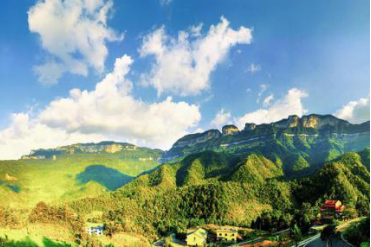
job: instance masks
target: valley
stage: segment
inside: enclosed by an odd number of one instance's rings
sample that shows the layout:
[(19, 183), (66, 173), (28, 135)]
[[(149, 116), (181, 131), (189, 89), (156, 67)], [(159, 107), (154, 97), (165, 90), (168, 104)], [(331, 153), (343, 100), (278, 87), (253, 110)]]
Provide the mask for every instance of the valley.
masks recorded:
[[(72, 153), (73, 147), (65, 147), (70, 153), (59, 152), (54, 149), (33, 151), (31, 155), (23, 156), (21, 160), (4, 161), (0, 161), (0, 193), (4, 196), (0, 204), (18, 208), (27, 208), (35, 206), (40, 201), (51, 203), (64, 202), (75, 199), (87, 197), (96, 196), (102, 193), (119, 188), (143, 172), (153, 169), (159, 165), (158, 159), (162, 151), (143, 148), (138, 148), (135, 150), (121, 150), (113, 153), (104, 151), (102, 147), (105, 143), (89, 144), (90, 152), (80, 151)], [(144, 161), (139, 159), (152, 157)]]
[[(51, 241), (65, 242), (72, 245), (101, 246), (112, 244), (116, 246), (147, 246), (172, 234), (183, 237), (191, 229), (210, 225), (235, 227), (239, 229), (252, 229), (253, 234), (243, 240), (253, 238), (259, 232), (265, 236), (277, 231), (299, 228), (305, 237), (310, 227), (321, 220), (321, 207), (328, 200), (338, 200), (344, 203), (346, 218), (369, 217), (370, 173), (370, 122), (355, 125), (328, 115), (311, 115), (300, 118), (293, 116), (271, 124), (255, 125), (249, 124), (241, 131), (230, 125), (223, 127), (222, 131), (210, 130), (203, 133), (188, 135), (179, 139), (168, 151), (138, 147), (131, 144), (110, 142), (78, 144), (58, 148), (35, 150), (18, 160), (0, 162), (0, 190), (2, 197), (0, 204), (0, 232), (24, 231), (32, 228), (34, 232), (22, 236), (41, 235)], [(59, 236), (41, 234), (46, 226), (64, 229)], [(103, 236), (95, 236), (86, 230), (90, 223), (102, 228)], [(36, 238), (39, 244), (46, 240)]]

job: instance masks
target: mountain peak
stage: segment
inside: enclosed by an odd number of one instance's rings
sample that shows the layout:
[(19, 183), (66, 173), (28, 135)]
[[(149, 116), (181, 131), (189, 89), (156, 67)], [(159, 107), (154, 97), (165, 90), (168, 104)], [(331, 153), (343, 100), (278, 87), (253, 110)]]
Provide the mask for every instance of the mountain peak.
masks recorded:
[(234, 125), (230, 124), (231, 125), (226, 125), (222, 127), (222, 134), (225, 135), (232, 135), (237, 134), (241, 131)]
[(290, 115), (287, 119), (283, 119), (277, 122), (273, 123), (274, 126), (280, 128), (287, 128), (300, 127), (309, 128), (320, 129), (326, 126), (335, 126), (340, 125), (347, 126), (351, 124), (345, 120), (339, 119), (331, 115), (310, 114), (305, 116), (300, 117), (296, 115)]

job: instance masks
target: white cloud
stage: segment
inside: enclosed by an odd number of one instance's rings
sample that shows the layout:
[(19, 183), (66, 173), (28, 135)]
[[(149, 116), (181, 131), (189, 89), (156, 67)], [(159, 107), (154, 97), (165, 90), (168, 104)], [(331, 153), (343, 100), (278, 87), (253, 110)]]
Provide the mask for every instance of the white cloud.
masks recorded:
[(259, 109), (253, 112), (248, 113), (243, 116), (239, 118), (235, 119), (236, 124), (239, 128), (243, 128), (246, 123), (253, 123), (257, 124), (268, 123), (274, 122), (282, 119), (294, 114), (300, 116), (301, 116), (307, 112), (302, 103), (303, 98), (307, 97), (307, 93), (304, 91), (295, 88), (291, 88), (288, 92), (286, 96), (281, 99), (274, 102), (272, 106), (266, 109)]
[(237, 30), (232, 29), (229, 25), (229, 21), (222, 16), (220, 24), (211, 26), (206, 34), (202, 36), (200, 26), (194, 27), (189, 31), (180, 31), (177, 38), (170, 37), (165, 31), (164, 27), (158, 29), (146, 36), (140, 49), (141, 57), (154, 56), (155, 62), (150, 72), (142, 76), (144, 82), (156, 88), (158, 93), (169, 92), (183, 96), (195, 95), (209, 88), (210, 84), (210, 73), (216, 69), (217, 65), (223, 61), (232, 47), (238, 44), (249, 44), (252, 40), (252, 34), (250, 29), (242, 26)]
[(57, 83), (61, 76), (67, 72), (74, 74), (86, 76), (90, 67), (100, 73), (104, 71), (104, 63), (108, 53), (106, 45), (106, 41), (113, 41), (122, 40), (123, 36), (117, 35), (112, 29), (107, 26), (107, 19), (113, 4), (111, 0), (74, 0), (70, 1), (56, 0), (39, 0), (28, 12), (28, 22), (30, 31), (39, 35), (41, 40), (42, 47), (47, 51), (50, 56), (44, 64), (35, 67), (35, 71), (39, 76), (39, 82), (46, 84), (53, 84)]
[(252, 74), (254, 74), (260, 71), (261, 71), (261, 66), (257, 64), (253, 63), (251, 63), (247, 69), (247, 71), (251, 73)]
[(272, 102), (274, 100), (274, 96), (273, 93), (269, 94), (263, 101), (263, 105), (264, 107), (268, 107)]
[(211, 125), (217, 128), (220, 128), (226, 124), (230, 122), (231, 117), (231, 113), (222, 109), (221, 109), (216, 115), (212, 121), (211, 120)]
[(92, 134), (70, 133), (60, 129), (51, 128), (36, 119), (30, 119), (30, 115), (26, 113), (12, 114), (12, 121), (9, 127), (1, 131), (0, 132), (0, 147), (1, 151), (0, 156), (0, 160), (13, 159), (19, 159), (22, 155), (30, 153), (30, 149), (55, 147), (67, 144), (86, 142), (87, 140), (92, 141), (100, 141), (105, 140), (104, 137), (98, 134)]
[(370, 120), (370, 96), (367, 96), (369, 97), (359, 99), (359, 100), (355, 101), (351, 101), (336, 112), (335, 115), (337, 117), (348, 121), (352, 123), (362, 123)]
[(125, 79), (133, 59), (126, 55), (116, 60), (114, 70), (110, 73), (91, 91), (81, 91), (77, 89), (70, 90), (70, 97), (53, 100), (45, 109), (31, 119), (28, 114), (20, 114), (14, 115), (14, 119), (10, 127), (0, 132), (0, 148), (1, 152), (0, 159), (17, 158), (35, 148), (46, 148), (78, 142), (86, 142), (104, 140), (117, 140), (133, 142), (138, 145), (143, 145), (152, 147), (169, 148), (177, 139), (185, 134), (200, 121), (201, 117), (198, 106), (189, 104), (185, 102), (175, 102), (169, 97), (162, 102), (148, 103), (134, 98), (131, 94), (132, 83)]

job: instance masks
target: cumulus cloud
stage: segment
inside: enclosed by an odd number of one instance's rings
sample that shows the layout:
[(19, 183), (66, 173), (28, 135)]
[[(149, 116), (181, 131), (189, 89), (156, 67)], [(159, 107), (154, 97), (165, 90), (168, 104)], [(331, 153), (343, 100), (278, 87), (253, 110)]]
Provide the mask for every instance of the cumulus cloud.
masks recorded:
[(226, 111), (222, 108), (216, 115), (212, 121), (211, 122), (211, 126), (218, 128), (220, 128), (226, 124), (230, 122), (231, 118), (231, 113), (227, 111)]
[(301, 116), (307, 112), (303, 105), (302, 100), (303, 98), (307, 97), (307, 92), (294, 88), (293, 88), (288, 91), (287, 95), (280, 99), (274, 102), (272, 106), (266, 109), (259, 109), (255, 111), (248, 113), (241, 117), (234, 120), (239, 128), (243, 128), (246, 123), (253, 123), (257, 124), (268, 123), (274, 122), (282, 119), (294, 114), (300, 116)]
[(32, 119), (26, 114), (20, 114), (14, 115), (14, 119), (10, 127), (0, 132), (0, 148), (1, 152), (0, 159), (17, 158), (35, 148), (44, 148), (80, 142), (86, 142), (104, 140), (117, 140), (133, 142), (138, 145), (144, 145), (152, 147), (169, 148), (174, 141), (185, 134), (200, 121), (201, 115), (198, 106), (189, 104), (185, 102), (174, 102), (169, 96), (165, 101), (150, 103), (134, 98), (131, 93), (132, 84), (126, 77), (133, 59), (126, 55), (116, 60), (113, 71), (107, 74), (103, 80), (97, 84), (94, 90), (89, 91), (71, 90), (69, 97), (54, 100)]
[(116, 32), (107, 26), (107, 19), (112, 8), (113, 4), (111, 0), (75, 0), (71, 1), (55, 0), (39, 0), (28, 12), (28, 23), (30, 31), (39, 35), (42, 48), (46, 50), (49, 56), (44, 64), (39, 65), (35, 67), (35, 72), (38, 74), (40, 82), (46, 84), (53, 84), (57, 83), (61, 76), (67, 72), (74, 74), (86, 76), (90, 67), (99, 73), (104, 72), (104, 63), (108, 53), (106, 42), (122, 40), (123, 36), (115, 33)]
[(369, 97), (359, 99), (359, 100), (355, 101), (351, 101), (336, 112), (335, 115), (337, 117), (348, 121), (352, 123), (362, 123), (370, 120), (370, 96), (367, 96)]
[(141, 57), (153, 56), (155, 61), (149, 73), (143, 75), (142, 78), (144, 82), (156, 88), (159, 95), (165, 92), (170, 92), (182, 96), (197, 95), (202, 91), (208, 89), (210, 85), (210, 75), (216, 68), (225, 58), (232, 47), (238, 44), (249, 44), (252, 40), (252, 34), (251, 29), (242, 26), (237, 30), (232, 29), (229, 25), (228, 20), (222, 17), (219, 24), (211, 26), (206, 34), (202, 35), (201, 30), (202, 26), (191, 27), (188, 31), (180, 31), (177, 37), (172, 37), (167, 34), (164, 27), (158, 29), (144, 37), (142, 46), (139, 50)]
[(98, 134), (91, 134), (87, 135), (76, 132), (74, 133), (68, 133), (64, 130), (51, 128), (36, 119), (32, 119), (28, 113), (12, 114), (12, 121), (9, 127), (1, 131), (0, 132), (0, 159), (4, 160), (9, 159), (18, 159), (23, 155), (29, 153), (31, 149), (55, 147), (66, 144), (86, 142), (86, 140), (93, 141), (100, 141), (104, 140), (104, 137)]

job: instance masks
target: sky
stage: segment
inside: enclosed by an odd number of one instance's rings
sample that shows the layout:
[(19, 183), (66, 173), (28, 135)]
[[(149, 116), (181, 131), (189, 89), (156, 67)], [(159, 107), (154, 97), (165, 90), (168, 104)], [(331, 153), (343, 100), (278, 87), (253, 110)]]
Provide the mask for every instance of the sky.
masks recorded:
[(370, 114), (370, 1), (336, 0), (323, 1), (265, 0), (145, 0), (23, 0), (25, 1), (2, 1), (0, 11), (0, 139), (0, 159), (16, 159), (34, 149), (55, 147), (69, 144), (110, 140), (128, 142), (142, 146), (169, 149), (176, 140), (186, 134), (204, 131), (213, 128), (219, 129), (226, 124), (234, 124), (242, 129), (245, 123), (270, 123), (292, 115), (331, 114), (354, 123), (369, 121)]

